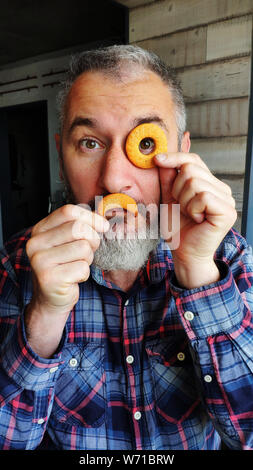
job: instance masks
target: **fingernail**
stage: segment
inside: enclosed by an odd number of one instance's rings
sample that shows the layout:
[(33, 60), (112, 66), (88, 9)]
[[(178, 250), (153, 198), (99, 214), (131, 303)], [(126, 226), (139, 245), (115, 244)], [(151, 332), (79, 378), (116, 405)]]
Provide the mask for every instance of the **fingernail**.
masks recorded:
[(156, 157), (159, 161), (164, 161), (166, 159), (166, 155), (164, 154), (157, 154)]

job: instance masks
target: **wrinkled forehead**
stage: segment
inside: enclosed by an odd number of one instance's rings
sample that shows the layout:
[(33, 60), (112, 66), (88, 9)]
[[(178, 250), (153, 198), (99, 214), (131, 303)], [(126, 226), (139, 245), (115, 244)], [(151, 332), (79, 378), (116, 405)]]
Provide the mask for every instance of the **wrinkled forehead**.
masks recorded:
[(120, 75), (113, 76), (104, 72), (85, 72), (76, 79), (70, 90), (66, 101), (65, 110), (65, 118), (68, 122), (78, 113), (88, 110), (101, 110), (105, 109), (112, 110), (117, 108), (124, 108), (126, 113), (132, 112), (138, 108), (152, 108), (161, 112), (167, 113), (174, 110), (174, 106), (171, 93), (168, 87), (156, 73), (138, 68), (128, 71), (124, 69), (120, 71)]

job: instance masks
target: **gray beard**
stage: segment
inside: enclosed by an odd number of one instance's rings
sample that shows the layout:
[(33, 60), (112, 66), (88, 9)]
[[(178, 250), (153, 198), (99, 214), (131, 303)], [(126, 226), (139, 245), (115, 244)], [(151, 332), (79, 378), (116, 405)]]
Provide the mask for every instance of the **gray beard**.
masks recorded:
[(126, 271), (138, 271), (145, 266), (150, 254), (157, 246), (160, 240), (154, 239), (123, 239), (107, 240), (103, 238), (100, 243), (99, 247), (94, 254), (93, 266), (94, 265), (105, 271), (121, 270)]
[[(144, 239), (136, 238), (132, 239), (124, 238), (107, 239), (104, 234), (101, 238), (99, 247), (94, 254), (93, 265), (104, 271), (112, 271), (116, 270), (131, 271), (139, 271), (147, 263), (150, 253), (157, 248), (161, 238), (151, 238), (150, 221), (147, 225)], [(63, 167), (64, 180), (65, 186), (65, 197), (66, 203), (74, 204), (78, 204), (67, 178)], [(94, 201), (90, 201), (89, 205), (93, 211), (94, 209)]]

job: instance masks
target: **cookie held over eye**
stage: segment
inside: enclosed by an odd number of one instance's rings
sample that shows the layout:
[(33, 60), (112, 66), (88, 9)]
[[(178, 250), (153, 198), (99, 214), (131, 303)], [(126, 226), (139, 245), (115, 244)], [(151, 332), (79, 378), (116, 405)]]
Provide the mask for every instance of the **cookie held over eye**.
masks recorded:
[(167, 139), (164, 131), (158, 125), (151, 123), (145, 123), (138, 126), (132, 130), (129, 134), (127, 138), (126, 145), (126, 152), (129, 159), (135, 166), (142, 168), (151, 168), (156, 166), (153, 160), (154, 156), (160, 153), (167, 153)]
[(122, 208), (128, 210), (134, 214), (136, 216), (138, 212), (138, 209), (136, 201), (131, 197), (125, 194), (121, 193), (113, 193), (106, 196), (99, 202), (97, 211), (99, 215), (105, 216), (106, 212), (113, 209), (118, 208)]

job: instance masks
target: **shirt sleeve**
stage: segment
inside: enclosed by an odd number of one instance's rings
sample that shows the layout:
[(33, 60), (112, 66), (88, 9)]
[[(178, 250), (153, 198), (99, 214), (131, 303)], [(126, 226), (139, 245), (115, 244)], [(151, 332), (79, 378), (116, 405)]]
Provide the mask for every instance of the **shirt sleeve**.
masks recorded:
[(253, 337), (252, 332), (253, 324), (252, 320), (253, 298), (253, 264), (252, 249), (241, 236), (232, 230), (224, 241), (223, 250), (218, 250), (215, 259), (221, 275), (220, 280), (215, 283), (195, 289), (187, 290), (179, 287), (173, 274), (171, 281), (171, 290), (180, 319), (190, 342), (192, 355), (196, 372), (197, 385), (208, 412), (222, 438), (229, 448), (236, 449), (253, 449)]
[[(0, 449), (35, 449), (42, 440), (51, 411), (54, 395), (54, 385), (63, 363), (60, 350), (50, 359), (41, 358), (31, 349), (27, 341), (24, 320), (25, 301), (21, 297), (20, 283), (27, 285), (28, 271), (25, 261), (21, 254), (22, 250), (11, 261), (11, 255), (4, 248), (0, 252), (0, 374), (0, 408), (1, 412), (0, 429)], [(29, 298), (28, 291), (24, 291), (24, 297)], [(16, 271), (20, 270), (20, 277)], [(64, 345), (65, 334), (62, 341)]]

